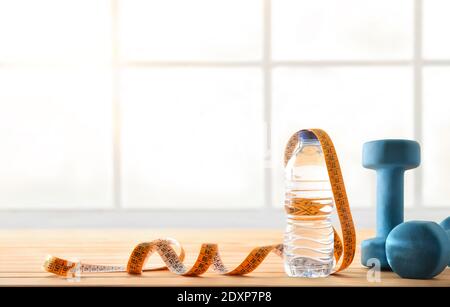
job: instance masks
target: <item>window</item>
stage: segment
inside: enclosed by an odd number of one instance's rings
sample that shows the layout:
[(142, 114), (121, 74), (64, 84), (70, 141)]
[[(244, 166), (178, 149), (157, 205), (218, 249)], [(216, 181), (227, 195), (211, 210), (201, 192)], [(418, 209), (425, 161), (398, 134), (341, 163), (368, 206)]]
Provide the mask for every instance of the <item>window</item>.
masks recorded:
[(338, 152), (352, 208), (373, 207), (375, 202), (375, 173), (361, 167), (362, 142), (383, 138), (411, 138), (422, 143), (422, 166), (406, 174), (406, 205), (412, 208), (449, 206), (449, 117), (450, 43), (443, 38), (448, 36), (450, 3), (443, 0), (343, 0), (335, 1), (315, 0), (145, 0), (0, 0), (0, 209), (200, 209), (251, 210), (281, 207), (283, 190), (282, 152), (289, 136), (299, 128), (322, 127), (330, 133)]

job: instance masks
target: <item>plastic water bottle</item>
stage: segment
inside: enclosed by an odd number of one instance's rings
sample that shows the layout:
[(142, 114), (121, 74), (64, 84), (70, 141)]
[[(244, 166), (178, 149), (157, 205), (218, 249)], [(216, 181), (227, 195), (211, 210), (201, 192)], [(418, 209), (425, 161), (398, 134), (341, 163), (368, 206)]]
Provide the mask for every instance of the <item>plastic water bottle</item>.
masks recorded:
[[(334, 235), (331, 223), (331, 214), (334, 202), (321, 144), (313, 133), (306, 131), (301, 131), (299, 137), (299, 144), (286, 166), (286, 179), (285, 202), (287, 214), (287, 225), (284, 240), (284, 264), (286, 273), (293, 277), (324, 277), (330, 274), (334, 265)], [(296, 211), (299, 206), (311, 212), (315, 210), (316, 214), (308, 214), (304, 210)]]

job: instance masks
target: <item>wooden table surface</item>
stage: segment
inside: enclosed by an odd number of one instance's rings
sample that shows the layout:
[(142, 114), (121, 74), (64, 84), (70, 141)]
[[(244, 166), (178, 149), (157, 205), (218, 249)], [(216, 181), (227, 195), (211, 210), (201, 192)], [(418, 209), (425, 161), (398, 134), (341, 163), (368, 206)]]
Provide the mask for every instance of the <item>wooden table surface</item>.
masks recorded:
[[(146, 272), (140, 276), (135, 276), (124, 273), (104, 273), (84, 275), (79, 281), (70, 281), (45, 272), (41, 267), (47, 254), (70, 259), (77, 259), (88, 263), (111, 264), (126, 264), (130, 252), (137, 243), (165, 237), (173, 237), (180, 241), (187, 251), (186, 263), (191, 265), (197, 257), (200, 244), (204, 242), (218, 242), (222, 257), (229, 268), (239, 263), (253, 247), (281, 242), (282, 232), (278, 230), (179, 230), (148, 229), (102, 230), (0, 230), (0, 285), (43, 286), (41, 285), (62, 286), (113, 285), (120, 286), (290, 286), (450, 286), (450, 268), (431, 280), (422, 280), (402, 279), (392, 272), (381, 272), (381, 282), (370, 282), (367, 278), (367, 269), (361, 266), (359, 248), (361, 240), (372, 235), (371, 231), (358, 232), (358, 245), (357, 254), (351, 267), (342, 273), (325, 278), (314, 279), (288, 278), (283, 271), (282, 259), (272, 254), (255, 271), (248, 275), (231, 277), (218, 275), (213, 272), (208, 272), (201, 277), (181, 277), (167, 271)], [(155, 255), (148, 260), (150, 265), (160, 263), (159, 257)]]

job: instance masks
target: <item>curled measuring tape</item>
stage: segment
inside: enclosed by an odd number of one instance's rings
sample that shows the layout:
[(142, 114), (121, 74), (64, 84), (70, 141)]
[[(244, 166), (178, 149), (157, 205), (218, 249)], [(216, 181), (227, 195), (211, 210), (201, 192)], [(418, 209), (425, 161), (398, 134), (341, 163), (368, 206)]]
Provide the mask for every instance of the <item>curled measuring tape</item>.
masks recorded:
[[(202, 244), (197, 260), (191, 268), (186, 267), (183, 262), (185, 255), (184, 249), (175, 239), (160, 239), (149, 242), (141, 243), (135, 247), (130, 256), (127, 266), (118, 266), (87, 264), (79, 262), (73, 262), (48, 255), (43, 267), (47, 271), (63, 277), (76, 277), (84, 273), (115, 272), (127, 272), (131, 274), (140, 274), (144, 271), (149, 271), (167, 269), (179, 275), (186, 276), (197, 276), (203, 274), (212, 266), (214, 271), (220, 274), (231, 275), (242, 275), (250, 273), (260, 265), (271, 251), (282, 258), (283, 252), (283, 245), (279, 244), (257, 247), (250, 252), (240, 265), (230, 270), (226, 268), (220, 256), (217, 244), (209, 243)], [(337, 265), (333, 273), (341, 271), (348, 267), (354, 259), (356, 243), (355, 229), (348, 201), (341, 171), (334, 145), (326, 132), (320, 129), (307, 129), (315, 135), (321, 144), (330, 181), (335, 205), (338, 214), (342, 232), (342, 240), (334, 228), (334, 256)], [(292, 204), (286, 208), (287, 213), (293, 215), (308, 215), (312, 216), (320, 214), (320, 206), (310, 199), (298, 199), (293, 200)], [(285, 148), (284, 161), (285, 167), (299, 143), (298, 133), (305, 130), (300, 130), (290, 138)], [(144, 268), (148, 257), (155, 252), (159, 254), (166, 266), (154, 268)], [(178, 255), (172, 245), (179, 249)]]

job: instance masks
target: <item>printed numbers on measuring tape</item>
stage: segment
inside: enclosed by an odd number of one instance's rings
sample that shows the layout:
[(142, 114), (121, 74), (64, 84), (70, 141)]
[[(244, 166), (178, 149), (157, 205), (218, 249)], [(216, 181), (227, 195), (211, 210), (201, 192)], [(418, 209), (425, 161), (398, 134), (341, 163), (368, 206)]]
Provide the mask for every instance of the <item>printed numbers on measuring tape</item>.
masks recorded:
[[(83, 273), (102, 272), (127, 272), (131, 274), (140, 274), (144, 271), (149, 271), (167, 269), (178, 275), (187, 276), (197, 276), (206, 272), (211, 266), (216, 273), (228, 275), (242, 275), (250, 273), (260, 265), (270, 252), (282, 257), (283, 253), (283, 244), (278, 244), (259, 247), (254, 248), (242, 262), (235, 268), (230, 270), (226, 268), (220, 256), (217, 244), (211, 243), (202, 244), (198, 257), (191, 268), (186, 267), (184, 263), (185, 252), (181, 245), (175, 239), (167, 239), (159, 239), (149, 242), (142, 243), (136, 246), (130, 255), (127, 266), (120, 266), (87, 264), (79, 262), (73, 262), (51, 256), (47, 258), (43, 266), (46, 271), (60, 276), (69, 277), (79, 276)], [(334, 256), (337, 264), (334, 273), (344, 270), (352, 263), (354, 257), (356, 245), (356, 235), (338, 158), (333, 144), (327, 133), (320, 129), (298, 130), (289, 140), (284, 151), (284, 166), (288, 163), (299, 143), (299, 132), (304, 131), (310, 131), (316, 136), (320, 143), (323, 151), (337, 213), (339, 218), (342, 234), (342, 241), (336, 229), (334, 229)], [(309, 215), (313, 216), (319, 214), (321, 206), (314, 205), (310, 200), (299, 199), (294, 201), (286, 210), (289, 215)], [(148, 269), (145, 265), (149, 256), (155, 252), (159, 254), (166, 266)], [(178, 255), (172, 245), (179, 249)]]

